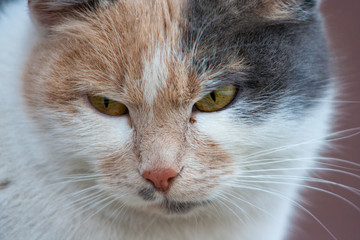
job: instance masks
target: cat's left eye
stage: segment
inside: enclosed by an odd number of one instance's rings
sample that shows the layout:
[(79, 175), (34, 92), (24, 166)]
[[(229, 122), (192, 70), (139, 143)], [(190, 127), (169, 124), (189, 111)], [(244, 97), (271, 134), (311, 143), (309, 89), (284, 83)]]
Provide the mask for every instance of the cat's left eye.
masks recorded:
[(211, 112), (219, 110), (223, 108), (229, 104), (235, 97), (237, 92), (237, 88), (234, 85), (230, 84), (226, 84), (212, 92), (208, 94), (199, 101), (195, 103), (196, 108), (201, 111), (206, 112)]
[(127, 107), (123, 104), (117, 101), (112, 100), (105, 97), (95, 96), (88, 95), (88, 97), (89, 101), (94, 108), (100, 112), (106, 114), (106, 115), (117, 116), (123, 115), (127, 113), (128, 111)]

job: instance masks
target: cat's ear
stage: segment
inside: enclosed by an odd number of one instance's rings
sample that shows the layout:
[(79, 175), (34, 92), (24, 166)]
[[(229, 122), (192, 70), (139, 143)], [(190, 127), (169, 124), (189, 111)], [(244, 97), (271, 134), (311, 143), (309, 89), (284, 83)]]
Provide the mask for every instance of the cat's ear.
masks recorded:
[[(294, 6), (301, 9), (305, 11), (308, 10), (317, 9), (317, 7), (321, 4), (322, 0), (275, 0), (280, 4)], [(270, 3), (271, 0), (269, 0)]]
[(88, 8), (94, 4), (95, 0), (28, 0), (29, 9), (33, 17), (38, 24), (45, 27), (49, 27), (58, 24), (68, 17), (76, 15), (81, 9)]
[(322, 1), (320, 0), (260, 0), (261, 4), (266, 10), (266, 14), (268, 14), (269, 18), (290, 19), (296, 19), (300, 20), (302, 19), (306, 19), (311, 16), (317, 12)]

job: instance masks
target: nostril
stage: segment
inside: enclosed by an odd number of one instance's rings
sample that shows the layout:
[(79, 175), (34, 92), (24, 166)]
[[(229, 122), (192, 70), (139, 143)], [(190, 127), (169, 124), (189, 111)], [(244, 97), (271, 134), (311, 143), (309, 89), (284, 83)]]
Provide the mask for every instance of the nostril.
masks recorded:
[(166, 168), (164, 169), (155, 169), (147, 171), (144, 171), (142, 175), (145, 179), (149, 180), (154, 186), (154, 187), (163, 192), (167, 191), (170, 187), (171, 180), (178, 176), (178, 172), (175, 170), (171, 168)]

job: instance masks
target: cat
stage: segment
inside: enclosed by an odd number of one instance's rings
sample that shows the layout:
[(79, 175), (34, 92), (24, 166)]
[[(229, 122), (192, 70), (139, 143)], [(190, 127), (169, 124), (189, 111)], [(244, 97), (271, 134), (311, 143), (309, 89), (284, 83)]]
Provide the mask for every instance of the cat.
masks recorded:
[(0, 112), (0, 240), (132, 239), (263, 240), (285, 240), (291, 230), (291, 219), (301, 206), (298, 202), (300, 185), (326, 144), (324, 140), (331, 131), (335, 83), (332, 77), (326, 37), (319, 8), (320, 1), (302, 0), (21, 0), (2, 2), (0, 16)]

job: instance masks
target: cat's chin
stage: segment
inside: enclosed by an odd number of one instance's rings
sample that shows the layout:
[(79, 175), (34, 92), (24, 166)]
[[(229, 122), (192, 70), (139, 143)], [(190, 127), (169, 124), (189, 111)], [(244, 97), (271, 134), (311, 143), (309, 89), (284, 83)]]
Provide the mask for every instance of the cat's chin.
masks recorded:
[(193, 213), (199, 210), (211, 202), (207, 201), (194, 201), (182, 202), (166, 199), (160, 205), (163, 210), (169, 215), (185, 215)]
[(145, 206), (140, 207), (140, 209), (149, 213), (171, 218), (174, 217), (188, 217), (194, 215), (203, 209), (209, 204), (210, 204), (210, 201), (177, 201), (166, 198), (164, 198), (164, 200), (160, 202), (156, 203), (149, 204)]

